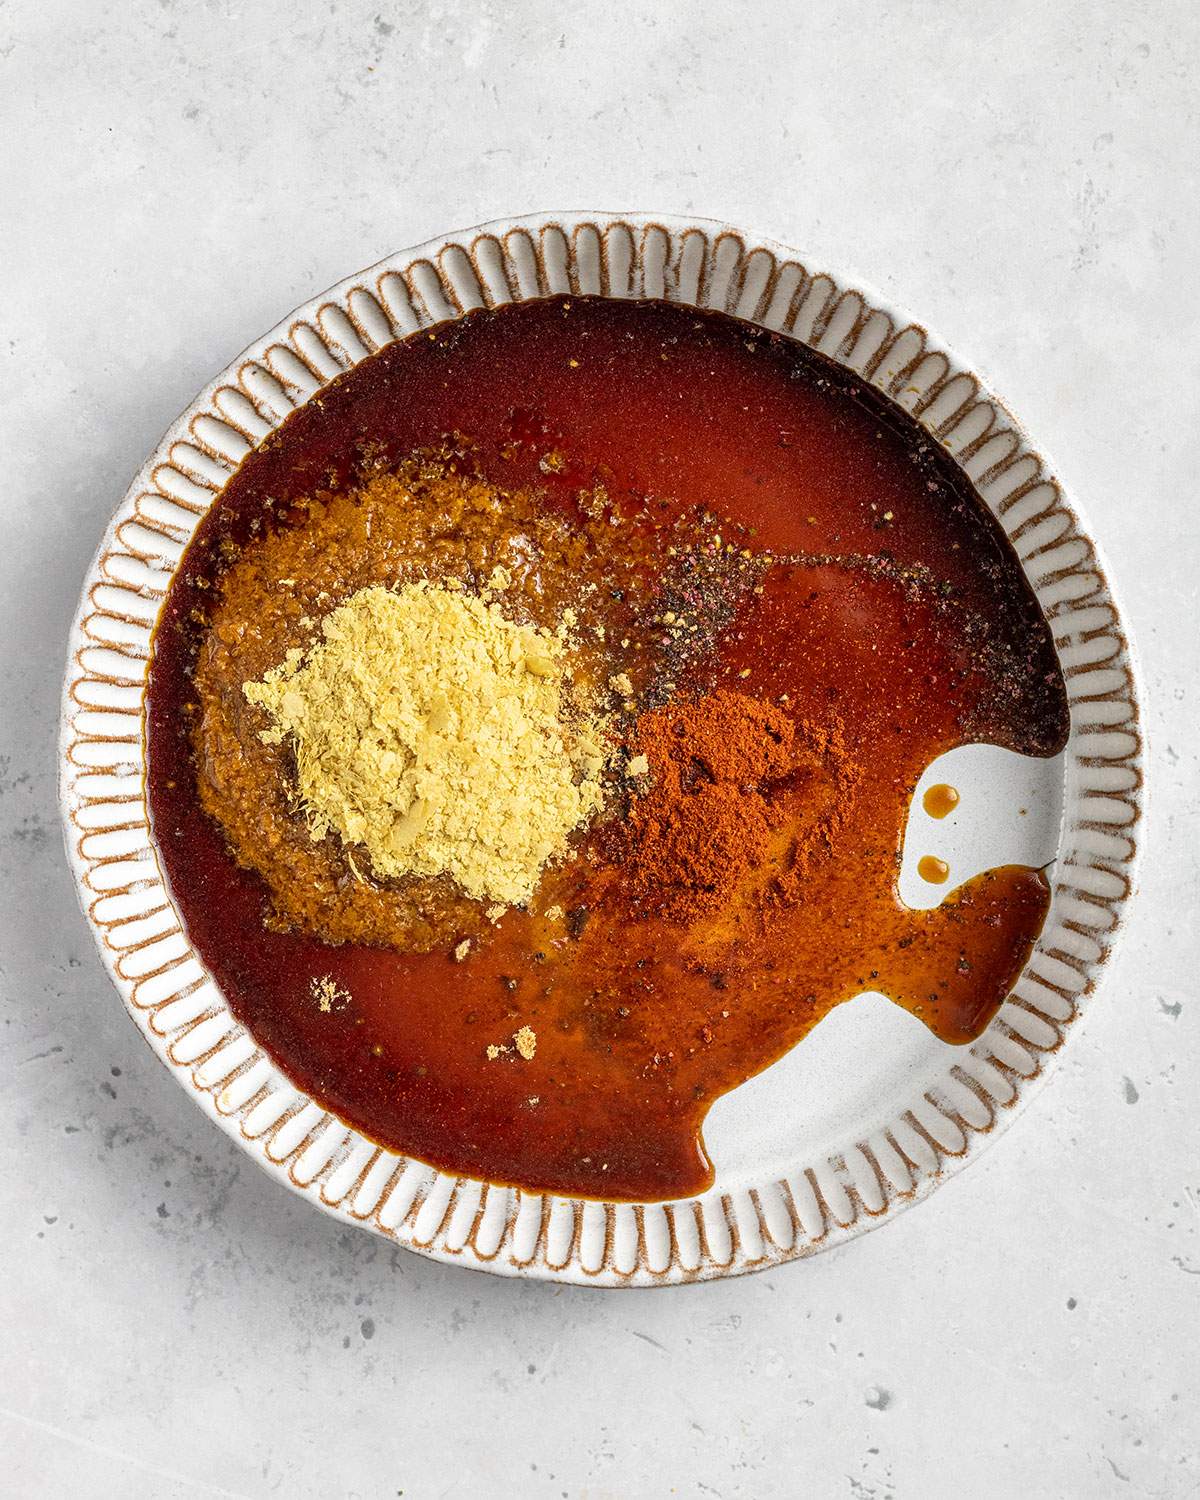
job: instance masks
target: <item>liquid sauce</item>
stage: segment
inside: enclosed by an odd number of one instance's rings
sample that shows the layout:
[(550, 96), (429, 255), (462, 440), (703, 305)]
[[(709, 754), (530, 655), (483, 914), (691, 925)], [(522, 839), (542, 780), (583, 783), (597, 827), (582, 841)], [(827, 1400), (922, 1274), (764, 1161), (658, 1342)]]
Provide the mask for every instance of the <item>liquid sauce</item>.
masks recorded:
[(958, 805), (960, 798), (957, 789), (947, 784), (937, 784), (928, 788), (923, 796), (922, 803), (925, 812), (934, 819), (942, 819), (949, 815)]
[[(641, 1201), (694, 1195), (713, 1181), (700, 1127), (714, 1100), (787, 1052), (833, 1007), (868, 989), (887, 995), (952, 1044), (980, 1034), (1019, 972), (1044, 921), (1049, 891), (1041, 873), (1015, 865), (986, 872), (949, 893), (933, 911), (908, 911), (895, 892), (908, 800), (928, 763), (955, 745), (980, 740), (1039, 757), (1057, 753), (1067, 737), (1066, 698), (1049, 633), (1005, 539), (951, 461), (861, 382), (799, 347), (730, 319), (665, 305), (573, 298), (480, 313), (386, 349), (331, 385), (246, 460), (200, 528), (169, 594), (155, 641), (147, 711), (150, 807), (157, 850), (192, 942), (241, 1019), (298, 1085), (377, 1142), (450, 1171), (539, 1190)], [(483, 925), (462, 962), (444, 948), (417, 954), (264, 928), (264, 884), (233, 859), (221, 830), (200, 805), (193, 762), (192, 672), (230, 544), (245, 545), (315, 490), (354, 484), (368, 447), (375, 463), (396, 463), (457, 433), (470, 437), (472, 464), (497, 487), (535, 489), (548, 512), (575, 516), (581, 488), (602, 484), (615, 510), (628, 516), (633, 569), (664, 569), (679, 517), (706, 509), (714, 531), (775, 559), (722, 624), (705, 656), (685, 664), (672, 691), (683, 696), (730, 688), (815, 723), (835, 716), (862, 769), (851, 790), (815, 787), (813, 797), (837, 798), (837, 839), (792, 882), (789, 902), (770, 899), (786, 862), (787, 829), (768, 863), (718, 911), (688, 924), (631, 904), (618, 857), (621, 799), (544, 878), (534, 903)], [(340, 1002), (323, 1008), (313, 1000), (313, 979), (329, 979)], [(532, 1059), (508, 1045), (521, 1026), (537, 1035)], [(605, 587), (611, 625), (620, 629), (620, 601)]]

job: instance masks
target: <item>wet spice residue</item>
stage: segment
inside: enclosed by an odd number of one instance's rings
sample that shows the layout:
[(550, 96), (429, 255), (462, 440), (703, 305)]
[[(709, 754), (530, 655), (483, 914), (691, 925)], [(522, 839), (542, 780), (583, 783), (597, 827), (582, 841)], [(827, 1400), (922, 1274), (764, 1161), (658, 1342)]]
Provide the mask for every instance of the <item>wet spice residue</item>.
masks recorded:
[[(711, 1103), (797, 1044), (835, 1005), (878, 990), (953, 1044), (977, 1037), (1014, 981), (1044, 920), (1049, 890), (1040, 871), (1005, 866), (955, 887), (931, 910), (908, 910), (896, 895), (901, 839), (913, 790), (938, 755), (972, 740), (1048, 756), (1066, 739), (1066, 698), (1049, 631), (1005, 537), (948, 456), (863, 382), (792, 343), (731, 319), (664, 304), (570, 297), (481, 312), (363, 360), (295, 414), (242, 464), (199, 529), (169, 593), (155, 638), (147, 703), (149, 795), (156, 848), (194, 945), (242, 1022), (300, 1087), (384, 1147), (460, 1174), (545, 1191), (639, 1200), (691, 1196), (714, 1180), (701, 1131)], [(572, 788), (600, 775), (603, 805), (533, 826), (542, 807), (507, 800), (505, 765), (544, 766), (545, 739), (498, 746), (468, 695), (437, 701), (442, 646), (413, 649), (404, 713), (380, 735), (373, 707), (390, 702), (390, 673), (356, 686), (343, 716), (357, 731), (329, 762), (320, 732), (321, 652), (357, 598), (410, 600), (415, 589), (519, 636), (521, 674), (497, 686), (508, 731), (527, 721), (505, 695), (554, 684)], [(581, 715), (603, 717), (603, 770), (593, 773), (566, 744)], [(305, 772), (307, 743), (348, 802), (321, 815)], [(472, 803), (476, 747), (493, 793)], [(476, 845), (490, 841), (484, 879), (471, 879)], [(492, 854), (523, 853), (498, 882)], [(244, 683), (279, 688), (250, 703)], [(455, 795), (437, 798), (448, 763)], [(394, 769), (396, 796), (377, 797)]]

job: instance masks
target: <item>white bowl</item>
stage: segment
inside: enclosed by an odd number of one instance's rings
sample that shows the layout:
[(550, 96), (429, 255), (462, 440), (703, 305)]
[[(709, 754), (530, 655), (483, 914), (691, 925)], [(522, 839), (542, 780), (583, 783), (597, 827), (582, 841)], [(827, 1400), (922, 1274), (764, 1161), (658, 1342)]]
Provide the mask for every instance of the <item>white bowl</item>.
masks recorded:
[[(297, 309), (207, 386), (164, 436), (123, 498), (89, 569), (71, 638), (60, 739), (61, 798), (70, 860), (103, 960), (142, 1034), (199, 1105), (270, 1174), (330, 1213), (435, 1258), (486, 1270), (605, 1286), (664, 1285), (764, 1268), (844, 1241), (918, 1201), (983, 1150), (1047, 1076), (1100, 975), (1131, 892), (1141, 803), (1141, 743), (1131, 650), (1092, 536), (1022, 429), (977, 377), (918, 324), (869, 289), (811, 266), (797, 252), (715, 222), (634, 214), (548, 214), (495, 222), (392, 255)], [(151, 634), (169, 581), (198, 522), (248, 451), (326, 383), (385, 343), (477, 308), (562, 293), (665, 299), (728, 312), (798, 339), (861, 374), (922, 424), (958, 461), (1010, 538), (1051, 626), (1071, 701), (1071, 732), (1064, 755), (1041, 763), (974, 746), (950, 753), (927, 777), (988, 787), (988, 817), (936, 825), (959, 871), (1012, 860), (1054, 861), (1050, 915), (1025, 971), (985, 1033), (970, 1047), (946, 1047), (901, 1009), (869, 995), (836, 1009), (796, 1050), (715, 1105), (704, 1132), (718, 1172), (713, 1189), (695, 1200), (637, 1206), (542, 1196), (445, 1174), (380, 1149), (298, 1090), (237, 1020), (190, 945), (157, 861), (144, 793), (143, 697)], [(920, 850), (936, 852), (934, 825), (921, 825)], [(1013, 823), (1017, 801), (1033, 815)]]

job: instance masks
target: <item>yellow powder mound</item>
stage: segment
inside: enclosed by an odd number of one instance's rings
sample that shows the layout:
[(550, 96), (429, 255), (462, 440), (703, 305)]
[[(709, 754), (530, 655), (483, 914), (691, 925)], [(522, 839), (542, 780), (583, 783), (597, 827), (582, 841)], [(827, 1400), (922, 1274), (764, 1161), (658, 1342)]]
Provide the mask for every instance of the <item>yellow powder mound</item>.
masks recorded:
[(528, 901), (546, 862), (564, 849), (568, 834), (601, 806), (602, 753), (588, 726), (570, 722), (564, 693), (566, 668), (562, 635), (507, 621), (497, 604), (419, 581), (396, 591), (374, 586), (361, 590), (325, 617), (322, 638), (305, 653), (295, 649), (261, 681), (244, 684), (246, 698), (266, 710), (272, 722), (262, 737), (272, 743), (287, 738), (295, 751), (299, 797), (315, 841), (335, 830), (346, 843), (363, 845), (378, 877), (450, 875), (469, 895), (511, 905)]

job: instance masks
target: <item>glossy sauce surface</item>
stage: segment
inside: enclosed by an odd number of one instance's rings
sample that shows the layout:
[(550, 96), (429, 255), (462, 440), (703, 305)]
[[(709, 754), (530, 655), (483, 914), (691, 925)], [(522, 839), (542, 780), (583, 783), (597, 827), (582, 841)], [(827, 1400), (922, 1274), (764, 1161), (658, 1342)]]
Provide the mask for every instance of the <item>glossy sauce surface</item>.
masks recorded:
[(928, 787), (921, 801), (925, 812), (934, 819), (942, 819), (949, 815), (958, 805), (961, 797), (955, 787), (942, 783)]
[[(783, 1054), (834, 1006), (869, 988), (888, 994), (951, 1043), (978, 1036), (1019, 971), (1043, 922), (1049, 892), (1039, 872), (1012, 866), (978, 876), (927, 913), (904, 909), (895, 889), (907, 805), (924, 767), (952, 746), (978, 739), (1037, 756), (1057, 753), (1066, 736), (1066, 698), (1047, 629), (1006, 541), (952, 462), (873, 392), (801, 348), (727, 318), (659, 304), (555, 299), (473, 316), (384, 350), (327, 388), (244, 463), (200, 529), (169, 595), (155, 643), (147, 716), (152, 822), (160, 858), (194, 944), (239, 1015), (299, 1085), (382, 1145), (470, 1176), (598, 1197), (650, 1199), (692, 1195), (712, 1181), (700, 1127), (713, 1100)], [(536, 489), (548, 510), (572, 517), (582, 488), (600, 485), (629, 524), (630, 569), (663, 568), (684, 513), (770, 560), (758, 593), (747, 592), (703, 659), (685, 664), (672, 691), (685, 697), (724, 687), (785, 708), (800, 721), (840, 724), (862, 770), (850, 787), (817, 778), (766, 861), (716, 914), (686, 925), (635, 903), (619, 858), (621, 803), (548, 873), (530, 911), (511, 910), (474, 940), (468, 957), (322, 942), (306, 932), (265, 930), (263, 884), (235, 862), (196, 794), (190, 676), (231, 542), (246, 548), (297, 500), (356, 482), (365, 461), (396, 463), (455, 434), (469, 437), (472, 464), (497, 487)], [(838, 836), (801, 870), (792, 858), (797, 824), (825, 799), (838, 799)], [(524, 1025), (537, 1033), (536, 1056), (486, 1055)], [(348, 1000), (326, 1010), (314, 1003), (311, 981), (328, 976)]]

